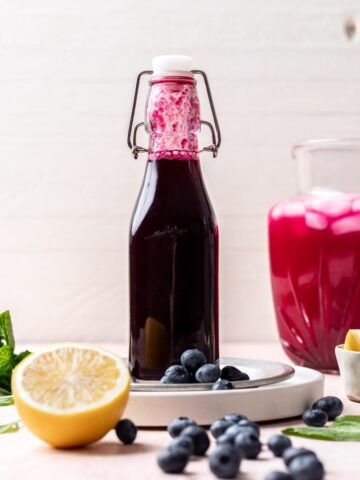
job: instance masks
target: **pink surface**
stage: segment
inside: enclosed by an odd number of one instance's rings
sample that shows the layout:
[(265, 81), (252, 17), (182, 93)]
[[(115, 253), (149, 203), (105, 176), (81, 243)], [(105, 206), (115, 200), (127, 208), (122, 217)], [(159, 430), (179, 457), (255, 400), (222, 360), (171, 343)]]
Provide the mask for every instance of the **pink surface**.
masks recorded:
[[(102, 441), (87, 448), (68, 451), (59, 451), (49, 447), (31, 435), (25, 428), (15, 433), (0, 435), (0, 445), (2, 461), (0, 463), (0, 477), (7, 480), (36, 480), (43, 479), (60, 480), (137, 479), (145, 479), (174, 478), (162, 473), (156, 465), (156, 453), (169, 444), (170, 438), (166, 432), (161, 430), (143, 430), (139, 432), (136, 443), (131, 446), (123, 446), (118, 442), (114, 433), (110, 432)], [(314, 449), (325, 465), (327, 472), (326, 480), (345, 479), (343, 480), (354, 480), (359, 478), (359, 460), (357, 456), (360, 449), (360, 444), (353, 442), (327, 442), (297, 438), (293, 438), (293, 444)], [(250, 344), (228, 344), (223, 346), (221, 355), (288, 361), (278, 344)], [(240, 478), (247, 480), (263, 479), (266, 473), (275, 469), (284, 469), (281, 459), (275, 459), (265, 450), (258, 461), (245, 460), (242, 465)], [(351, 402), (346, 399), (341, 388), (338, 376), (327, 375), (325, 385), (325, 394), (339, 395), (345, 403), (345, 414), (360, 415), (360, 404)], [(186, 470), (187, 474), (175, 478), (207, 479), (215, 477), (210, 473), (206, 459), (200, 459), (189, 463)], [(290, 425), (302, 425), (301, 420), (293, 420), (262, 424), (262, 440), (265, 441), (270, 435), (280, 432), (281, 428)], [(109, 345), (108, 348), (125, 356), (127, 345)], [(36, 345), (31, 348), (36, 351)]]

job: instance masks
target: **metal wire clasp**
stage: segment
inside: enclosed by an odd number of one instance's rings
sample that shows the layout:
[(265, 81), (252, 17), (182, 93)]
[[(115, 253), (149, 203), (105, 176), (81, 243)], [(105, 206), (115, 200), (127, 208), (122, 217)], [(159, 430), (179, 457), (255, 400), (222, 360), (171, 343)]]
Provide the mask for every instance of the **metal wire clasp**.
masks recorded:
[[(212, 140), (212, 144), (206, 147), (204, 147), (198, 152), (208, 151), (212, 152), (214, 158), (216, 157), (221, 143), (221, 134), (209, 83), (206, 73), (201, 70), (192, 70), (191, 72), (196, 75), (197, 74), (202, 76), (206, 89), (212, 114), (214, 126), (210, 121), (201, 120), (201, 124), (206, 126), (210, 129)], [(152, 75), (154, 71), (146, 70), (139, 73), (137, 77), (129, 124), (127, 139), (127, 143), (135, 159), (138, 158), (139, 153), (145, 152), (149, 149), (137, 145), (137, 132), (140, 127), (144, 126), (144, 122), (141, 122), (135, 125), (134, 130), (133, 127), (138, 95), (141, 80), (144, 75)]]

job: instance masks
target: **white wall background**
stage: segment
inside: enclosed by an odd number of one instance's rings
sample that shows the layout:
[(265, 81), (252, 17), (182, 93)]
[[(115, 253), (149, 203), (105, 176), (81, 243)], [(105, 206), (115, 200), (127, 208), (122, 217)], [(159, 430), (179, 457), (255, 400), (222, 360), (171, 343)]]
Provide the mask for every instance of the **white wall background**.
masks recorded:
[(344, 23), (360, 14), (359, 0), (184, 0), (180, 1), (82, 0), (0, 0), (0, 309), (11, 309), (17, 336), (20, 341), (53, 340), (126, 340), (128, 319), (127, 240), (129, 219), (140, 185), (145, 166), (144, 158), (134, 162), (126, 145), (126, 132), (135, 77), (138, 71), (149, 68), (152, 55), (168, 53), (184, 53), (194, 56), (196, 67), (206, 70), (209, 76), (223, 132), (223, 145), (218, 159), (203, 158), (203, 168), (208, 188), (220, 222), (221, 234), (221, 321), (223, 339), (275, 339), (276, 335), (269, 285), (266, 243), (266, 212), (272, 203), (296, 193), (296, 170), (289, 153), (293, 142), (310, 137), (351, 136), (360, 135), (360, 44), (356, 35), (350, 40), (344, 31)]

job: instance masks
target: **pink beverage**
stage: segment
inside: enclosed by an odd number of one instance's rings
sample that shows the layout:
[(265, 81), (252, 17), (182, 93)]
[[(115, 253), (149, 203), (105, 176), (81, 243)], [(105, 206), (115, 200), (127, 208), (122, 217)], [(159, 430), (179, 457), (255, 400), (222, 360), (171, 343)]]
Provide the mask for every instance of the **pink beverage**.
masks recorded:
[[(189, 67), (185, 70), (182, 57), (171, 56), (157, 59), (154, 66), (146, 108), (146, 127), (150, 135), (147, 166), (143, 182), (131, 221), (129, 249), (130, 265), (130, 336), (129, 357), (131, 372), (138, 380), (160, 380), (169, 364), (179, 361), (182, 352), (189, 348), (197, 348), (204, 352), (209, 362), (215, 362), (219, 357), (218, 334), (218, 225), (201, 173), (197, 135), (200, 129), (200, 112), (195, 78)], [(158, 62), (163, 65), (159, 73)]]
[(269, 239), (271, 278), (274, 304), (278, 327), (282, 345), (290, 358), (298, 364), (315, 368), (325, 371), (334, 371), (338, 369), (334, 351), (335, 346), (343, 342), (349, 328), (360, 328), (360, 194), (354, 194), (319, 191), (319, 194), (302, 195), (275, 205), (269, 213)]

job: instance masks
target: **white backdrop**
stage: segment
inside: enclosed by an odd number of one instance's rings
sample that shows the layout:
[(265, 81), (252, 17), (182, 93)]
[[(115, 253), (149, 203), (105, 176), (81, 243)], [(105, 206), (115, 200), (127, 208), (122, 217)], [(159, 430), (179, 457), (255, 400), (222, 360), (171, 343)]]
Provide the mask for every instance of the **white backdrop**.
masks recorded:
[(275, 339), (276, 332), (270, 295), (266, 241), (266, 213), (272, 203), (296, 193), (296, 170), (289, 153), (293, 142), (310, 137), (353, 136), (360, 134), (360, 47), (357, 34), (350, 40), (344, 32), (344, 23), (360, 14), (359, 0), (184, 0), (175, 2), (167, 0), (140, 1), (122, 0), (0, 0), (0, 309), (11, 309), (18, 339), (22, 341), (87, 340), (126, 340), (128, 317), (127, 250), (129, 218), (140, 186), (145, 165), (144, 159), (133, 161), (126, 144), (126, 132), (135, 77), (140, 70), (149, 68), (152, 55), (168, 53), (184, 53), (194, 56), (196, 67), (206, 70), (209, 76), (223, 132), (223, 145), (217, 160), (204, 156), (202, 164), (207, 185), (219, 219), (221, 239), (221, 330), (223, 340)]

